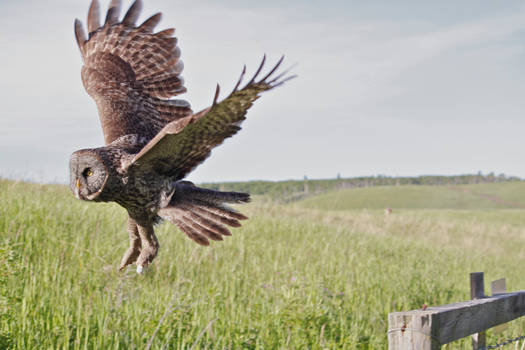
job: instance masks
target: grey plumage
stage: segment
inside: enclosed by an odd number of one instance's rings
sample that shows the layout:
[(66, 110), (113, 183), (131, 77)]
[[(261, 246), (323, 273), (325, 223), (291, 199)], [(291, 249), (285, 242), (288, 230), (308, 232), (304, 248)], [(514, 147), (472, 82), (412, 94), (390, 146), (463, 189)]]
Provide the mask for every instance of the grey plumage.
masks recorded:
[(126, 209), (129, 215), (128, 228), (130, 247), (123, 256), (120, 268), (136, 262), (138, 271), (152, 262), (158, 252), (159, 244), (152, 226), (164, 218), (180, 228), (190, 238), (201, 245), (208, 245), (210, 240), (219, 241), (232, 234), (228, 227), (240, 227), (240, 221), (248, 218), (227, 205), (247, 202), (251, 199), (247, 193), (225, 192), (202, 189), (182, 179), (209, 156), (212, 149), (237, 132), (248, 110), (261, 93), (280, 85), (291, 77), (273, 76), (283, 59), (262, 79), (257, 79), (264, 66), (265, 58), (252, 79), (241, 88), (245, 67), (232, 93), (220, 102), (218, 86), (211, 106), (195, 114), (187, 101), (170, 99), (186, 91), (181, 74), (183, 66), (173, 29), (152, 33), (162, 16), (158, 12), (136, 27), (142, 4), (140, 0), (135, 1), (119, 23), (120, 0), (112, 0), (103, 25), (100, 27), (100, 10), (97, 0), (93, 0), (88, 13), (88, 37), (80, 21), (75, 20), (75, 36), (83, 58), (82, 81), (87, 91), (94, 99), (97, 105), (106, 143), (103, 147), (80, 150), (73, 153), (70, 160), (70, 187), (77, 198), (92, 201), (114, 201)]

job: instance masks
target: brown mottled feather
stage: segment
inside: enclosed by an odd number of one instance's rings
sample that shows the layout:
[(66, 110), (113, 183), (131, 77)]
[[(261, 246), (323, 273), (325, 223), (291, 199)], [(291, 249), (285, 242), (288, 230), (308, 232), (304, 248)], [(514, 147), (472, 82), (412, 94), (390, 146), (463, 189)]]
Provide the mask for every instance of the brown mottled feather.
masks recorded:
[(172, 207), (159, 210), (158, 215), (167, 220), (181, 229), (189, 238), (193, 240), (197, 243), (203, 245), (209, 245), (209, 241), (205, 237), (206, 235), (195, 228), (195, 225), (191, 219), (188, 220), (185, 215), (186, 213), (185, 211), (177, 207)]
[(170, 29), (166, 29), (155, 34), (155, 36), (160, 37), (170, 37), (175, 33), (175, 29), (173, 28), (168, 28)]
[(191, 226), (194, 226), (181, 220), (178, 220), (174, 222), (189, 238), (193, 240), (197, 243), (201, 245), (207, 246), (210, 244), (208, 240)]
[(112, 0), (108, 11), (106, 17), (105, 21), (105, 25), (112, 25), (117, 23), (120, 11), (121, 5), (121, 0)]
[(192, 213), (188, 212), (187, 213), (184, 218), (188, 221), (186, 221), (187, 225), (191, 227), (193, 231), (198, 233), (199, 235), (204, 236), (209, 239), (216, 241), (221, 241), (223, 240), (222, 235), (215, 232), (211, 229), (208, 228), (200, 223), (200, 221), (194, 220), (196, 221), (192, 221), (192, 219), (188, 219), (188, 216), (193, 217)]
[(88, 31), (91, 38), (91, 33), (96, 31), (100, 26), (100, 6), (98, 0), (92, 0), (89, 10), (88, 15)]
[(212, 240), (222, 240), (222, 236), (230, 236), (231, 233), (226, 226), (237, 227), (241, 226), (238, 220), (248, 219), (247, 217), (237, 212), (233, 209), (227, 206), (226, 203), (237, 203), (248, 202), (250, 199), (248, 194), (235, 192), (224, 192), (200, 188), (187, 181), (178, 181), (175, 185), (174, 193), (166, 207), (161, 208), (157, 213), (160, 217), (165, 219), (176, 225), (192, 239), (198, 242), (202, 240), (202, 236)]
[(128, 10), (124, 17), (122, 21), (122, 24), (129, 27), (133, 27), (140, 14), (142, 7), (142, 1), (140, 0), (136, 0)]
[[(206, 216), (207, 212), (199, 211), (195, 210), (197, 207), (194, 205), (189, 205), (179, 204), (177, 207), (185, 211), (183, 216), (186, 220), (198, 223), (200, 226), (217, 233), (218, 234), (227, 236), (231, 236), (231, 232), (224, 226), (222, 222), (218, 222), (214, 220), (209, 216)], [(237, 225), (233, 227), (238, 227)]]
[(282, 62), (282, 57), (265, 77), (257, 81), (257, 77), (263, 68), (265, 58), (262, 62), (254, 76), (246, 86), (239, 90), (238, 89), (245, 72), (244, 68), (234, 91), (223, 101), (217, 103), (219, 88), (217, 89), (212, 106), (183, 120), (179, 120), (166, 125), (134, 158), (130, 165), (139, 171), (149, 171), (153, 166), (156, 171), (173, 177), (178, 180), (184, 177), (209, 156), (212, 149), (220, 144), (227, 138), (235, 134), (240, 128), (240, 124), (244, 120), (247, 111), (262, 92), (269, 90), (294, 77), (292, 76), (283, 78), (283, 73), (276, 79), (273, 74)]
[(239, 221), (235, 219), (233, 219), (223, 214), (222, 212), (218, 213), (214, 212), (213, 208), (208, 208), (204, 206), (202, 207), (196, 206), (192, 206), (191, 209), (192, 210), (202, 215), (206, 215), (215, 221), (220, 223), (226, 225), (233, 227), (240, 227), (241, 225)]
[(94, 99), (97, 105), (106, 143), (110, 143), (121, 136), (129, 134), (137, 134), (148, 140), (152, 139), (167, 123), (192, 114), (190, 105), (186, 102), (173, 102), (170, 98), (186, 91), (184, 81), (180, 75), (183, 69), (183, 65), (180, 59), (180, 50), (177, 46), (177, 39), (170, 36), (174, 30), (166, 30), (155, 34), (151, 33), (160, 20), (161, 14), (157, 13), (136, 28), (135, 23), (139, 16), (142, 5), (140, 0), (135, 1), (119, 23), (120, 0), (113, 0), (107, 13), (104, 26), (100, 27), (100, 8), (97, 0), (93, 0), (88, 15), (88, 27), (89, 35), (87, 40), (80, 21), (75, 21), (75, 34), (84, 62), (82, 70), (82, 80), (87, 91)]
[(150, 17), (139, 26), (139, 29), (147, 33), (152, 33), (152, 32), (156, 26), (160, 21), (162, 17), (162, 13), (157, 13), (155, 14)]
[(76, 19), (74, 23), (75, 33), (77, 43), (80, 48), (82, 48), (87, 40), (86, 34), (85, 33), (81, 22), (77, 19)]

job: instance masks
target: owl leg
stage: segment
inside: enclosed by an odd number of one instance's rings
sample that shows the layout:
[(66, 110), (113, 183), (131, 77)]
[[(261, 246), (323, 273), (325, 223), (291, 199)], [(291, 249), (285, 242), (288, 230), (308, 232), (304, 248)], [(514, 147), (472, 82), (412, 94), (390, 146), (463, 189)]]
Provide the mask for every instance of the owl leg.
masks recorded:
[(128, 222), (128, 230), (130, 242), (130, 246), (122, 258), (120, 266), (120, 270), (124, 269), (127, 265), (134, 263), (137, 259), (141, 251), (141, 241), (137, 224), (135, 220), (129, 217)]
[(150, 222), (146, 225), (138, 225), (138, 230), (141, 241), (142, 247), (141, 251), (136, 263), (137, 265), (137, 272), (141, 273), (144, 267), (151, 263), (156, 256), (158, 252), (159, 244), (152, 225)]

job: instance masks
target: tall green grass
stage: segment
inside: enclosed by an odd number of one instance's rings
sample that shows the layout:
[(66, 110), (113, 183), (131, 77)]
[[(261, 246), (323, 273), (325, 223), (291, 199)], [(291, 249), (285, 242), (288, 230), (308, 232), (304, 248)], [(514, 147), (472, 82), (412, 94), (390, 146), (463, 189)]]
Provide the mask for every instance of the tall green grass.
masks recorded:
[[(117, 272), (118, 263), (128, 244), (125, 230), (126, 213), (116, 205), (87, 203), (75, 200), (64, 187), (38, 185), (0, 181), (0, 263), (6, 262), (0, 295), (9, 305), (0, 320), (0, 344), (8, 349), (142, 349), (150, 344), (152, 349), (386, 349), (387, 316), (389, 312), (419, 308), (424, 304), (437, 305), (469, 299), (468, 272), (485, 271), (487, 280), (507, 276), (509, 289), (522, 289), (525, 283), (520, 262), (525, 258), (525, 233), (521, 210), (405, 210), (386, 216), (379, 210), (330, 211), (257, 202), (242, 208), (251, 218), (224, 241), (208, 247), (197, 246), (174, 227), (163, 223), (157, 230), (161, 246), (160, 254), (146, 274), (138, 275), (132, 270)], [(525, 323), (516, 320), (502, 336), (520, 335)], [(448, 348), (469, 349), (468, 339), (451, 344)], [(489, 333), (489, 342), (499, 337)]]

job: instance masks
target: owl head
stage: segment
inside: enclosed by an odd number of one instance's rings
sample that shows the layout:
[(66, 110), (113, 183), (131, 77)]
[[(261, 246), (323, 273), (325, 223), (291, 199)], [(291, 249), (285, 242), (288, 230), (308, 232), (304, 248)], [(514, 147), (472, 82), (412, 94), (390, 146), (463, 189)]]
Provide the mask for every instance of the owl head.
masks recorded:
[(105, 186), (109, 176), (107, 168), (102, 160), (95, 150), (87, 149), (74, 152), (70, 158), (70, 187), (75, 196), (79, 199), (84, 200), (97, 200), (100, 194), (103, 190)]

